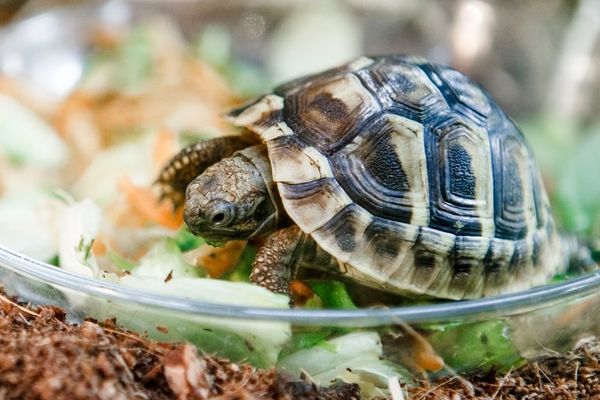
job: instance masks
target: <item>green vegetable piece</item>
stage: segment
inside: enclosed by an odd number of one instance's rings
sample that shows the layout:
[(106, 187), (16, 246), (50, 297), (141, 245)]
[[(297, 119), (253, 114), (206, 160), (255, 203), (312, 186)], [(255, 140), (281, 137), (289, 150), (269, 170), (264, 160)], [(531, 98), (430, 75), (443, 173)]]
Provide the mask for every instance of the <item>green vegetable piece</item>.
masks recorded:
[(309, 298), (302, 307), (305, 309), (324, 309), (323, 302), (319, 296), (314, 296), (310, 298)]
[(243, 97), (253, 97), (268, 90), (269, 80), (267, 76), (259, 66), (249, 62), (233, 58), (230, 32), (223, 25), (217, 24), (213, 24), (205, 27), (195, 44), (195, 48), (197, 56), (219, 70), (227, 80), (234, 92)]
[(200, 58), (212, 65), (219, 68), (225, 68), (231, 61), (231, 39), (229, 31), (226, 27), (220, 24), (212, 24), (206, 26), (198, 38), (195, 46), (197, 54)]
[(357, 308), (347, 291), (344, 283), (337, 281), (317, 281), (311, 283), (310, 286), (317, 296), (322, 300), (323, 308), (340, 309), (355, 309)]
[(91, 254), (91, 250), (95, 239), (93, 239), (87, 242), (83, 236), (81, 236), (78, 244), (76, 248), (77, 252), (83, 253), (83, 261), (85, 262), (89, 261)]
[(438, 330), (428, 337), (431, 344), (444, 359), (445, 363), (459, 372), (488, 371), (493, 369), (501, 371), (505, 371), (517, 365), (523, 360), (511, 339), (509, 328), (501, 321), (489, 321), (485, 322), (461, 324), (451, 324), (447, 326), (439, 325)]
[(117, 253), (113, 251), (109, 251), (107, 255), (110, 262), (121, 270), (126, 271), (132, 271), (138, 264), (135, 262), (127, 259), (123, 257)]
[(359, 331), (323, 341), (318, 341), (317, 345), (294, 352), (280, 359), (276, 366), (294, 376), (298, 376), (303, 372), (307, 373), (313, 381), (320, 385), (328, 385), (339, 379), (349, 383), (357, 383), (361, 388), (362, 395), (368, 398), (385, 394), (389, 378), (398, 377), (401, 382), (410, 382), (409, 374), (406, 370), (399, 366), (383, 359), (383, 353), (382, 344), (378, 333), (371, 331)]
[[(200, 350), (238, 361), (247, 361), (259, 367), (271, 367), (276, 361), (281, 350), (291, 338), (291, 325), (284, 321), (271, 321), (252, 318), (234, 318), (227, 316), (213, 316), (197, 313), (177, 312), (155, 308), (151, 308), (133, 303), (109, 302), (95, 302), (89, 304), (90, 315), (98, 319), (116, 317), (119, 324), (139, 332), (148, 332), (149, 336), (164, 341), (189, 341), (197, 346)], [(237, 282), (230, 282), (217, 279), (196, 278), (174, 274), (170, 279), (165, 279), (168, 263), (160, 274), (145, 275), (135, 274), (142, 266), (138, 267), (131, 274), (119, 277), (109, 274), (101, 275), (101, 279), (117, 283), (125, 287), (165, 296), (172, 296), (214, 304), (253, 307), (260, 307), (284, 309), (288, 308), (288, 298), (252, 284)], [(157, 326), (168, 327), (168, 333), (156, 330)], [(154, 257), (160, 256), (156, 251)]]
[(43, 168), (57, 168), (66, 164), (69, 154), (68, 148), (54, 128), (32, 111), (11, 97), (0, 94), (0, 151), (0, 155), (7, 158), (13, 165), (31, 165)]
[(243, 97), (251, 97), (256, 96), (268, 90), (269, 88), (268, 84), (269, 80), (261, 68), (255, 65), (245, 62), (232, 63), (225, 71), (225, 72), (234, 91), (239, 95)]
[(280, 354), (280, 359), (293, 353), (316, 346), (323, 342), (324, 340), (335, 332), (335, 328), (323, 327), (315, 330), (307, 331), (294, 332), (291, 340)]
[(55, 255), (47, 261), (47, 263), (53, 266), (59, 267), (60, 266), (60, 262), (59, 255), (57, 254)]
[(186, 263), (183, 258), (182, 253), (175, 240), (171, 239), (166, 239), (159, 242), (151, 248), (149, 252), (141, 259), (139, 264), (131, 271), (132, 275), (157, 279), (157, 281), (161, 281), (170, 275), (173, 277), (185, 277), (196, 278), (200, 276), (200, 269)]
[(187, 147), (202, 141), (209, 140), (215, 136), (207, 133), (200, 132), (184, 131), (179, 134), (179, 144), (181, 148)]
[(600, 173), (600, 163), (596, 160), (600, 150), (600, 124), (581, 140), (576, 149), (568, 154), (567, 160), (562, 164), (556, 190), (552, 192), (555, 196), (554, 202), (556, 211), (565, 227), (569, 230), (584, 233), (591, 237), (597, 236), (600, 232), (600, 185), (598, 185), (598, 177)]
[(204, 328), (198, 328), (186, 338), (186, 339), (200, 348), (204, 353), (221, 355), (234, 362), (242, 362), (265, 368), (271, 367), (273, 363), (272, 355), (263, 348), (256, 348), (253, 342), (231, 331), (227, 330)]
[(221, 240), (214, 240), (212, 239), (208, 240), (207, 238), (206, 243), (209, 245), (213, 247), (222, 247), (224, 246), (226, 242)]
[(140, 85), (150, 76), (152, 69), (152, 53), (151, 44), (145, 30), (138, 28), (131, 33), (119, 48), (116, 59), (117, 66), (116, 69), (116, 84), (120, 87), (131, 90), (135, 90)]
[(175, 242), (180, 250), (182, 252), (186, 252), (195, 249), (199, 247), (206, 242), (203, 238), (193, 235), (186, 227), (182, 227), (177, 233), (174, 238)]

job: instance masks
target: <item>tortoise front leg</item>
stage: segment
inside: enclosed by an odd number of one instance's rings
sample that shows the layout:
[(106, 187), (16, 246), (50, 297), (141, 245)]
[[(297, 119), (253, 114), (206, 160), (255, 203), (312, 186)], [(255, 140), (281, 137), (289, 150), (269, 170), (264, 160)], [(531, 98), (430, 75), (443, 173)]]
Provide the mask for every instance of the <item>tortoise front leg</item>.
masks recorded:
[(255, 144), (255, 140), (248, 136), (227, 136), (199, 142), (184, 148), (167, 162), (160, 172), (158, 178), (155, 183), (158, 187), (160, 198), (162, 200), (166, 198), (170, 199), (176, 208), (184, 204), (185, 197), (185, 192), (188, 184), (204, 171), (208, 167), (224, 158), (229, 157), (235, 152)]
[(303, 233), (297, 226), (292, 226), (274, 232), (268, 236), (265, 242), (260, 248), (252, 267), (252, 272), (250, 277), (251, 281), (276, 293), (284, 294), (291, 296), (289, 285), (295, 273), (296, 258), (298, 248), (302, 241)]

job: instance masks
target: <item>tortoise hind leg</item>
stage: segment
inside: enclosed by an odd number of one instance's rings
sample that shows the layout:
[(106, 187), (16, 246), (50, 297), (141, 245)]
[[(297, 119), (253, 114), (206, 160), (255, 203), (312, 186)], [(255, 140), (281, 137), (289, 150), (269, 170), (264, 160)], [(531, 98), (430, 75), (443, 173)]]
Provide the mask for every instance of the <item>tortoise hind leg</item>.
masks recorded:
[(255, 140), (249, 136), (227, 136), (199, 142), (184, 148), (167, 162), (161, 170), (155, 183), (159, 189), (160, 200), (169, 199), (173, 202), (174, 207), (180, 207), (184, 202), (186, 189), (189, 183), (204, 171), (208, 167), (222, 159), (230, 156), (235, 152), (255, 144)]

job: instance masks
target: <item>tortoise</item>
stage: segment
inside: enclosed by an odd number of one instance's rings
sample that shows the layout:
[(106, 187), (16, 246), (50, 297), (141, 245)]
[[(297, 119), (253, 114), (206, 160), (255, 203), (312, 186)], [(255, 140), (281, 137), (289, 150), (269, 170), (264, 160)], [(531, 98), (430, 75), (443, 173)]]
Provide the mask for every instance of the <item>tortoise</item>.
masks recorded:
[(289, 282), (305, 267), (348, 278), (360, 284), (394, 294), (452, 299), (466, 299), (516, 291), (547, 282), (553, 275), (574, 264), (588, 267), (594, 264), (588, 248), (572, 236), (559, 234), (553, 219), (547, 195), (529, 147), (519, 129), (482, 88), (459, 71), (412, 56), (390, 55), (362, 58), (330, 70), (291, 81), (229, 113), (225, 118), (242, 129), (242, 135), (217, 138), (186, 147), (165, 165), (157, 181), (162, 198), (170, 198), (176, 206), (184, 204), (184, 220), (191, 232), (211, 240), (255, 239), (262, 241), (252, 268), (251, 281), (273, 291), (290, 295)]

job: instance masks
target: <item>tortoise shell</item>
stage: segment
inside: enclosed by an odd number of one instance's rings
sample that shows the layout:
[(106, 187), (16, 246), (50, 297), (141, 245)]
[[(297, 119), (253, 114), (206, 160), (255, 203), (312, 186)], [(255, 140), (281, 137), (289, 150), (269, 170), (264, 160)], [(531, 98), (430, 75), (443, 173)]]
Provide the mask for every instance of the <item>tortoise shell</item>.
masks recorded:
[(325, 250), (339, 260), (342, 272), (364, 283), (397, 293), (414, 293), (447, 298), (469, 298), (522, 289), (547, 281), (565, 262), (537, 167), (521, 132), (484, 90), (460, 72), (413, 57), (386, 56), (360, 59), (338, 68), (294, 81), (276, 88), (273, 92), (230, 114), (234, 124), (248, 128), (258, 134), (267, 146), (273, 174), (285, 209), (294, 222)]

